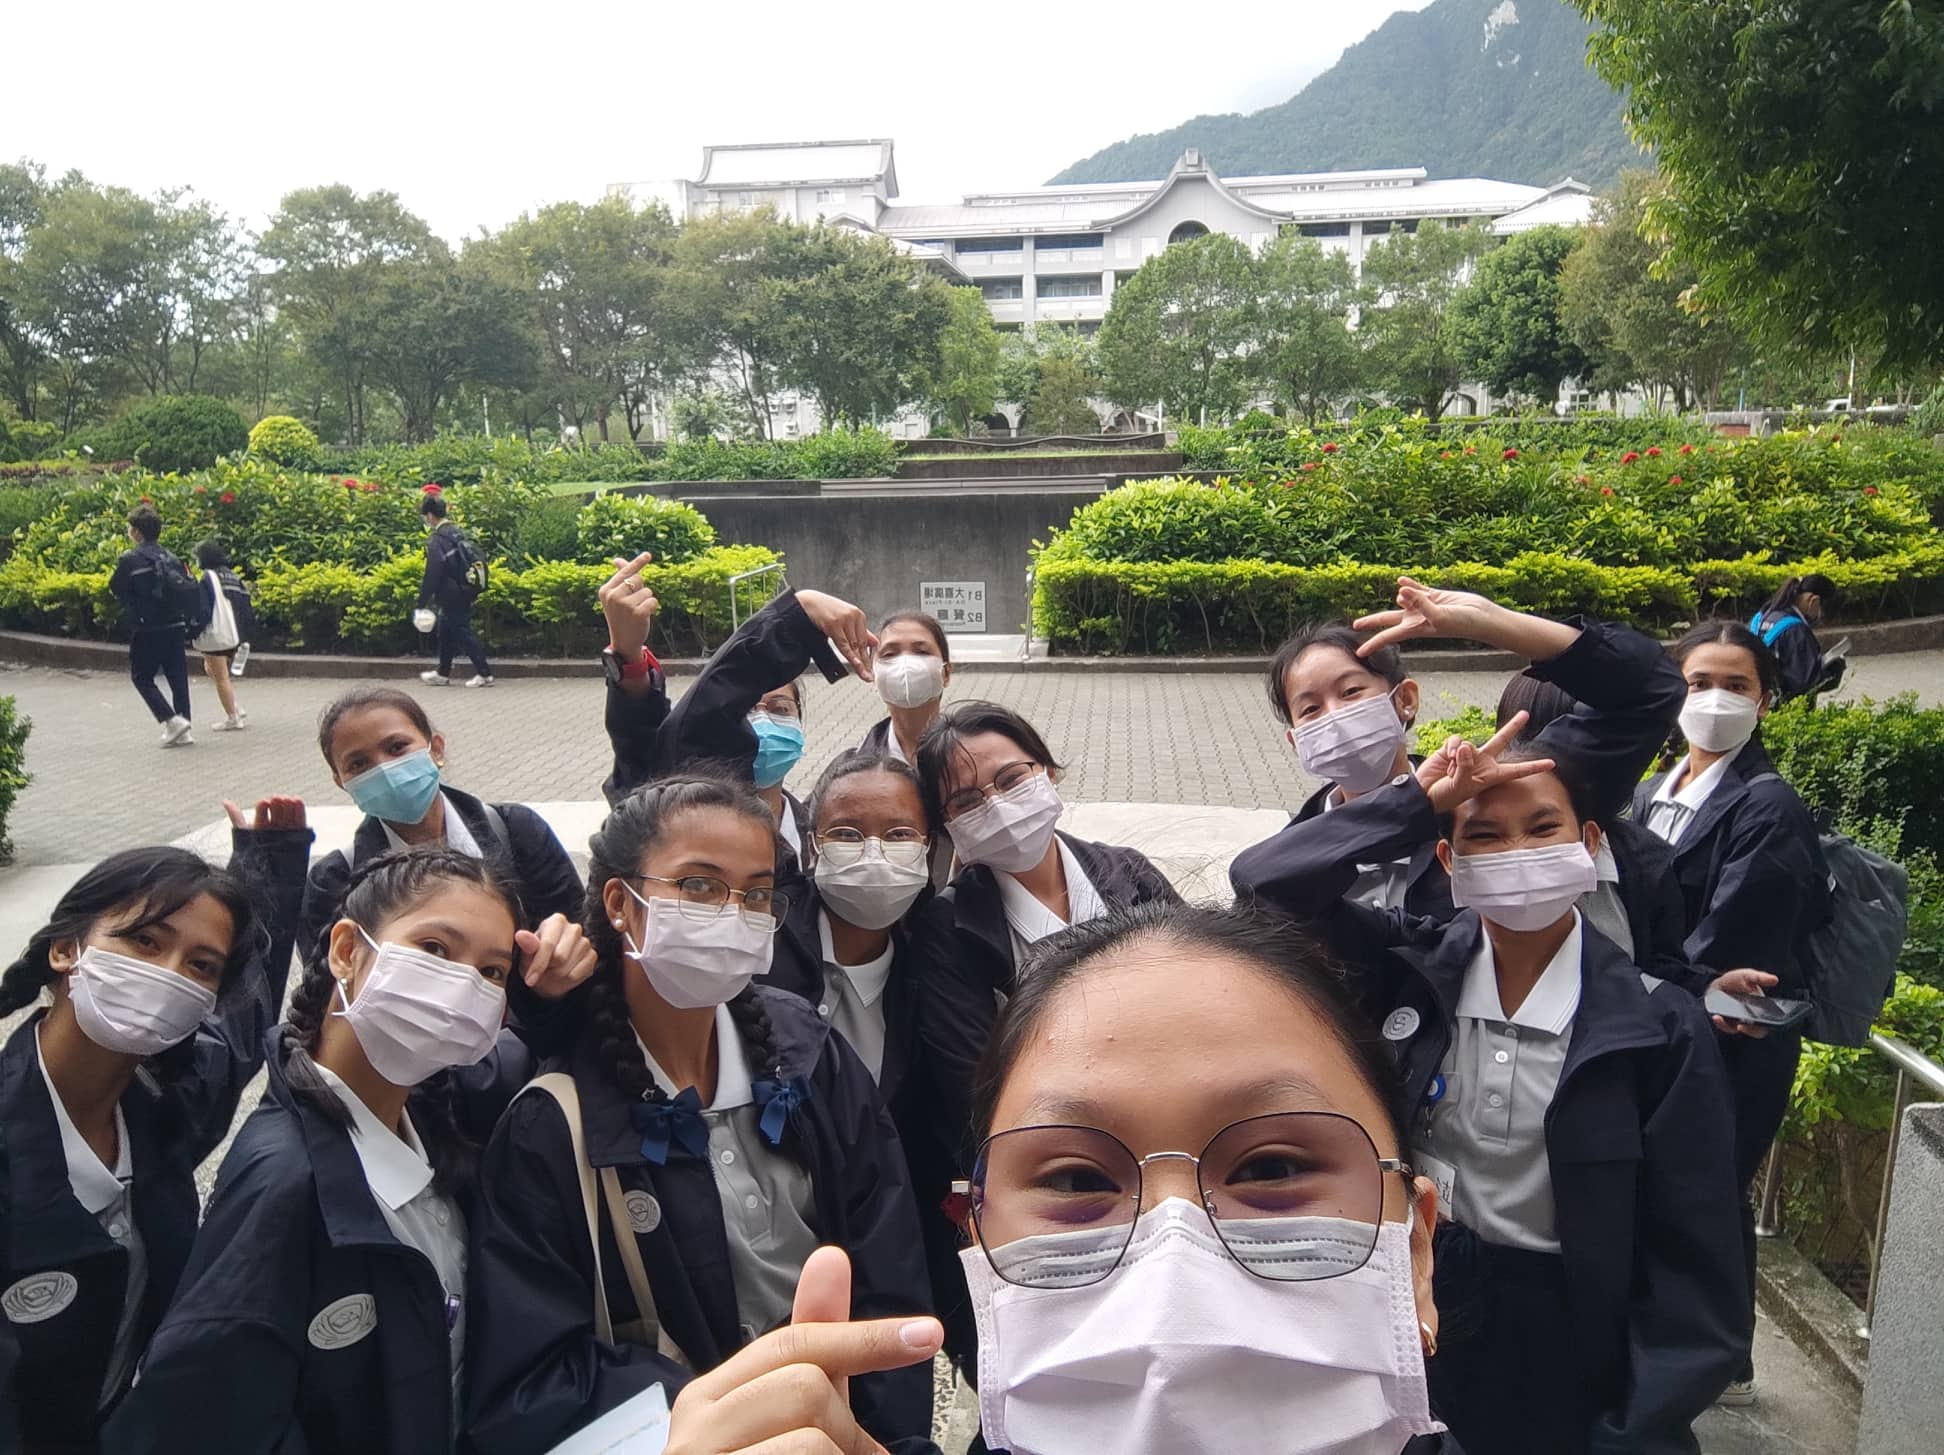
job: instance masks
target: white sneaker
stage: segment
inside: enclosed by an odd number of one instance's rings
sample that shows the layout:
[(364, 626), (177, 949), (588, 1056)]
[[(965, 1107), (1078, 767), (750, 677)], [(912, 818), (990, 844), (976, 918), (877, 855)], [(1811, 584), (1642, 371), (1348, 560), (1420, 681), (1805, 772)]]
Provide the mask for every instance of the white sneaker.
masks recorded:
[(191, 724), (189, 720), (178, 715), (170, 718), (163, 724), (161, 738), (162, 746), (171, 747), (190, 742)]
[(449, 685), (450, 678), (436, 671), (428, 670), (419, 673), (420, 681), (429, 686), (442, 686)]
[(221, 732), (231, 732), (243, 730), (247, 725), (247, 713), (239, 712), (238, 714), (228, 717), (215, 725), (214, 731)]
[(1748, 1379), (1732, 1381), (1714, 1403), (1719, 1406), (1730, 1408), (1742, 1408), (1751, 1406), (1756, 1402), (1757, 1394), (1756, 1381), (1752, 1374)]
[(496, 685), (495, 678), (490, 675), (476, 675), (462, 684), (468, 688), (492, 687)]
[(239, 645), (232, 658), (230, 665), (230, 677), (240, 679), (244, 675), (250, 653), (250, 644), (246, 642)]

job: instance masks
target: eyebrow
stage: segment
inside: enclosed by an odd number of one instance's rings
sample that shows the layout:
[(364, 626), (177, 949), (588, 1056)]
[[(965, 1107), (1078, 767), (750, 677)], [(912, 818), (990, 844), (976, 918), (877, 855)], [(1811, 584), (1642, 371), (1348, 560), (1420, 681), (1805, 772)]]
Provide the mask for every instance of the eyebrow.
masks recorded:
[[(726, 877), (728, 871), (712, 861), (701, 859), (692, 859), (681, 862), (671, 874), (657, 877), (668, 878), (676, 878), (687, 877), (697, 871), (702, 871), (715, 876)], [(774, 868), (752, 871), (749, 877), (753, 879), (775, 878)]]
[[(1314, 1081), (1298, 1072), (1288, 1072), (1220, 1090), (1214, 1099), (1231, 1110), (1244, 1106), (1256, 1106), (1262, 1109), (1245, 1115), (1264, 1115), (1279, 1111), (1338, 1111), (1337, 1105)], [(1031, 1099), (1021, 1111), (1018, 1126), (1066, 1124), (1102, 1127), (1118, 1113), (1125, 1115), (1126, 1102), (1118, 1100), (1102, 1100), (1088, 1095), (1051, 1092)]]

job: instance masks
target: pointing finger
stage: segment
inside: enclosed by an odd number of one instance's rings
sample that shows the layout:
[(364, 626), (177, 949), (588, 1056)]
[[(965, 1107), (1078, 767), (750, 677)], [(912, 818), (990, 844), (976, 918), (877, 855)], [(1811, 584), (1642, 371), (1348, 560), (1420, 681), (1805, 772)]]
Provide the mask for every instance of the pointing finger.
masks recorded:
[(1516, 740), (1531, 718), (1529, 712), (1519, 711), (1483, 745), (1482, 752), (1487, 758), (1495, 758), (1512, 742)]

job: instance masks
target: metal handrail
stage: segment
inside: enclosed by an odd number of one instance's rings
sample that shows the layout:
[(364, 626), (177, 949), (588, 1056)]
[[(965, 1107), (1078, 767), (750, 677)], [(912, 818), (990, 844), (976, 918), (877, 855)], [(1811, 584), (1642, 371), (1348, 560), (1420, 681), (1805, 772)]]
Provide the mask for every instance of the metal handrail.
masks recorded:
[(786, 570), (783, 562), (773, 562), (744, 572), (737, 573), (728, 578), (727, 585), (731, 600), (732, 629), (741, 625), (737, 588), (740, 583), (758, 577), (773, 573), (780, 575)]
[[(1856, 1329), (1859, 1336), (1868, 1340), (1874, 1317), (1903, 1116), (1911, 1102), (1911, 1079), (1944, 1099), (1944, 1068), (1898, 1038), (1872, 1031), (1868, 1047), (1896, 1068), (1895, 1092), (1875, 1227), (1869, 1248), (1870, 1270), (1862, 1324)], [(1781, 1233), (1779, 1211), (1781, 1140), (1778, 1136), (1765, 1163), (1756, 1229), (1759, 1236), (1772, 1237)]]

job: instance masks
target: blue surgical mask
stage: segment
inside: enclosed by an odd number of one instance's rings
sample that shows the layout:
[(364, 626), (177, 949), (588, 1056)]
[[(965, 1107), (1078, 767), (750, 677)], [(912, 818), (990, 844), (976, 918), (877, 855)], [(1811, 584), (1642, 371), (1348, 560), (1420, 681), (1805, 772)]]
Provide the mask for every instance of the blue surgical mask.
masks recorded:
[(748, 720), (757, 738), (757, 750), (752, 769), (754, 783), (758, 788), (767, 789), (780, 784), (803, 755), (805, 742), (801, 723), (763, 713), (753, 713)]
[(343, 786), (358, 807), (369, 815), (394, 824), (416, 824), (425, 817), (440, 789), (440, 771), (427, 748), (381, 763), (345, 782)]

